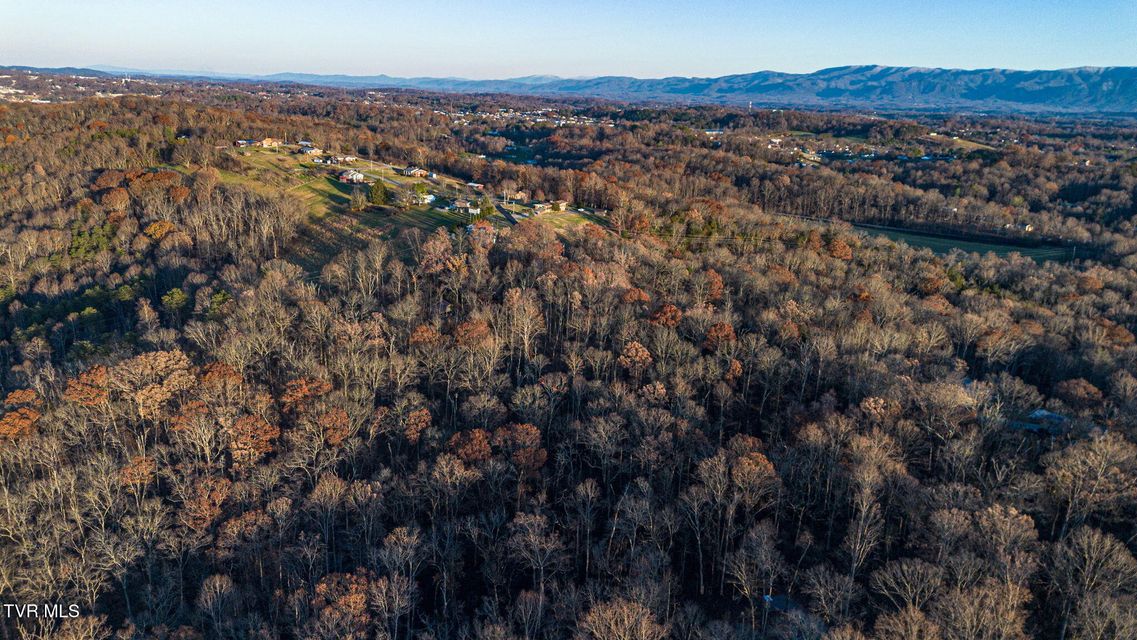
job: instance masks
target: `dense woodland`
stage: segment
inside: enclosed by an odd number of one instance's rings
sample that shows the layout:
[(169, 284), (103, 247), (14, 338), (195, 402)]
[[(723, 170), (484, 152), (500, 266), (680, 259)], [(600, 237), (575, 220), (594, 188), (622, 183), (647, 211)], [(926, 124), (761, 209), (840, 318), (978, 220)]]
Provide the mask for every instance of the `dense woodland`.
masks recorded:
[[(1137, 184), (1132, 123), (654, 108), (497, 98), (233, 88), (188, 84), (169, 87), (165, 96), (0, 105), (0, 602), (79, 604), (78, 619), (3, 619), (3, 638), (156, 638), (720, 640), (745, 639), (905, 640), (1126, 639), (1137, 637), (1137, 230)], [(536, 219), (505, 228), (416, 230), (331, 255), (316, 269), (290, 259), (312, 221), (288, 193), (224, 180), (236, 167), (222, 149), (239, 137), (313, 138), (327, 149), (403, 163), (607, 210), (607, 221), (558, 232)], [(859, 233), (847, 224), (803, 222), (781, 214), (992, 231), (1030, 222), (1040, 235), (1094, 249), (1095, 259), (1062, 263), (920, 251)], [(883, 148), (872, 160), (806, 166), (758, 138), (791, 130)], [(499, 110), (545, 108), (611, 122), (613, 126), (455, 120), (445, 113)], [(993, 148), (915, 164), (927, 130), (955, 128)], [(1041, 408), (1062, 417), (1058, 429), (1023, 428)], [(502, 158), (509, 145), (531, 149), (533, 165)]]

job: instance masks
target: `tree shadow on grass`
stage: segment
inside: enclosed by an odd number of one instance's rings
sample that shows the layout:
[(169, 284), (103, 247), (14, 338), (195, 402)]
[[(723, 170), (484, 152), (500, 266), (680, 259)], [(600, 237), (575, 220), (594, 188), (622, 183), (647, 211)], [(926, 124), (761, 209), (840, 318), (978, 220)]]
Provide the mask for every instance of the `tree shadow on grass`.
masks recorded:
[(329, 199), (334, 203), (338, 205), (346, 205), (350, 203), (350, 199), (353, 188), (356, 186), (341, 182), (333, 177), (327, 177), (326, 182), (332, 188), (332, 192), (328, 194)]

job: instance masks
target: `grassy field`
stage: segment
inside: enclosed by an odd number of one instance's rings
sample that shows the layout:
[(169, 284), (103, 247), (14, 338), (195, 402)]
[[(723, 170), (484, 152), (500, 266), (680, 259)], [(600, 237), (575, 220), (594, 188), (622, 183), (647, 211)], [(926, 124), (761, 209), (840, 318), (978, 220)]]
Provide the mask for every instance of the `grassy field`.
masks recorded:
[(936, 136), (926, 136), (921, 140), (951, 149), (959, 149), (967, 152), (979, 150), (993, 150), (991, 146), (961, 138), (954, 139), (949, 135), (940, 134)]
[(449, 227), (466, 224), (466, 217), (451, 211), (425, 206), (420, 206), (407, 209), (397, 209), (392, 207), (372, 208), (362, 212), (359, 216), (360, 229), (368, 229), (377, 231), (385, 237), (391, 237), (402, 229), (417, 229), (429, 232), (440, 226)]
[[(265, 193), (289, 193), (299, 198), (306, 206), (310, 217), (292, 251), (292, 258), (311, 271), (316, 271), (332, 256), (346, 249), (359, 248), (376, 239), (392, 239), (408, 228), (428, 232), (440, 227), (452, 228), (467, 224), (467, 216), (430, 204), (404, 208), (389, 206), (370, 206), (361, 211), (350, 211), (351, 193), (356, 186), (340, 182), (336, 174), (348, 168), (356, 169), (372, 180), (380, 180), (395, 194), (407, 193), (418, 183), (426, 183), (428, 192), (435, 195), (440, 206), (446, 201), (470, 195), (464, 181), (445, 174), (426, 179), (403, 176), (392, 166), (379, 162), (358, 161), (341, 165), (327, 165), (314, 163), (306, 156), (291, 153), (286, 149), (254, 148), (227, 151), (243, 165), (238, 171), (219, 170), (222, 182), (243, 185)], [(543, 214), (538, 219), (561, 231), (588, 222), (604, 223), (596, 214), (568, 211)], [(531, 214), (532, 208), (513, 203), (505, 206), (510, 211), (519, 214), (519, 220)], [(501, 213), (496, 212), (486, 220), (499, 228), (512, 224)]]
[(559, 231), (563, 231), (589, 222), (601, 225), (605, 224), (604, 219), (596, 214), (576, 211), (568, 211), (564, 212), (553, 212), (542, 214), (536, 218), (534, 218), (551, 226)]
[(897, 242), (903, 242), (913, 247), (929, 249), (936, 253), (947, 254), (956, 248), (969, 253), (985, 254), (990, 253), (1000, 256), (1006, 256), (1015, 253), (1031, 258), (1040, 263), (1048, 260), (1063, 261), (1070, 259), (1070, 250), (1062, 247), (1025, 247), (1016, 245), (976, 242), (888, 230), (858, 228), (863, 233), (886, 237)]

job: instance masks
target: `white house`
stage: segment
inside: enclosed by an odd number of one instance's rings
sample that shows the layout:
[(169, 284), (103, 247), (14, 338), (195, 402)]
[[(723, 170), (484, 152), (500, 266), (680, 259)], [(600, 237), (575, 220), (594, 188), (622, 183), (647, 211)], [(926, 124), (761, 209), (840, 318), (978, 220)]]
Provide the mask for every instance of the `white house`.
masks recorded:
[(477, 203), (462, 199), (462, 200), (455, 200), (452, 206), (455, 211), (459, 213), (463, 213), (473, 215), (480, 213), (480, 208)]

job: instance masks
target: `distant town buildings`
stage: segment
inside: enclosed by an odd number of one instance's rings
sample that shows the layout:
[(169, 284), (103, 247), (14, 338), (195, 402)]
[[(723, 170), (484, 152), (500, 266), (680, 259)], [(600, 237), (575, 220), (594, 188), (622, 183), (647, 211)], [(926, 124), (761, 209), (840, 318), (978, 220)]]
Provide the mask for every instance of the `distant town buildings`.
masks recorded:
[(427, 177), (430, 173), (426, 170), (412, 165), (400, 170), (399, 173), (404, 176), (411, 177)]

